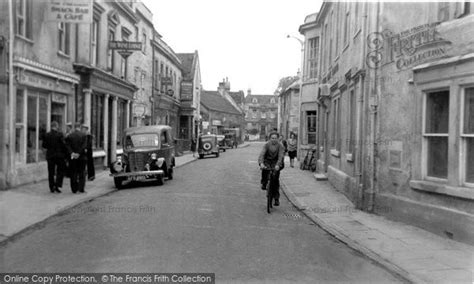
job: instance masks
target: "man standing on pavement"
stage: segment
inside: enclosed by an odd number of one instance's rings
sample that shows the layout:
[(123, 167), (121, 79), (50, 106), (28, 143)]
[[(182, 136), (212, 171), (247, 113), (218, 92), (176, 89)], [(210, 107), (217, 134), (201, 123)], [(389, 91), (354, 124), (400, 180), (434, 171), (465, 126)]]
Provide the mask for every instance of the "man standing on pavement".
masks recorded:
[(81, 131), (81, 124), (76, 121), (74, 131), (66, 137), (66, 145), (69, 151), (70, 155), (70, 169), (71, 189), (73, 193), (79, 192), (80, 193), (85, 193), (84, 186), (85, 188), (85, 168), (87, 159), (86, 152), (87, 142), (87, 138), (85, 134)]
[(82, 132), (86, 135), (87, 141), (86, 151), (87, 163), (87, 176), (89, 181), (93, 181), (95, 178), (95, 171), (93, 157), (92, 145), (93, 143), (93, 137), (91, 133), (89, 132), (89, 128), (86, 124), (82, 124)]
[(48, 172), (49, 186), (51, 193), (58, 192), (56, 193), (61, 193), (60, 187), (61, 189), (62, 187), (65, 168), (65, 160), (67, 156), (67, 152), (63, 133), (58, 130), (58, 123), (55, 121), (51, 121), (51, 131), (46, 134), (43, 141), (43, 148), (47, 149), (46, 160), (47, 158)]

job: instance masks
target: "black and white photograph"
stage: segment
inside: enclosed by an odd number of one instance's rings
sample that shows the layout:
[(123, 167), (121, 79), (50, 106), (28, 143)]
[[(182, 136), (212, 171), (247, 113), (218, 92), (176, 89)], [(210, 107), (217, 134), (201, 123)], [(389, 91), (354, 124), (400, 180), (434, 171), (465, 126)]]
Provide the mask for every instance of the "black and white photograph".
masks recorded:
[(474, 1), (181, 0), (0, 0), (0, 283), (202, 283), (474, 283)]

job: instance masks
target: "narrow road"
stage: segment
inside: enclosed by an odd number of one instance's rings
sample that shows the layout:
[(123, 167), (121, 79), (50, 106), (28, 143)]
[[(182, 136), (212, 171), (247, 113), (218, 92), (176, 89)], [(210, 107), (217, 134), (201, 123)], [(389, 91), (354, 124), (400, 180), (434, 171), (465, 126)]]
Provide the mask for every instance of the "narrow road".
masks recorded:
[[(52, 219), (39, 228), (33, 229), (15, 241), (0, 248), (1, 261), (0, 270), (6, 272), (200, 272), (215, 273), (217, 282), (305, 282), (309, 283), (334, 281), (367, 282), (400, 282), (401, 280), (334, 239), (297, 211), (282, 193), (281, 204), (271, 215), (266, 213), (265, 193), (259, 189), (260, 172), (256, 160), (262, 144), (253, 144), (248, 148), (226, 150), (219, 158), (209, 157), (184, 166), (175, 170), (175, 179), (160, 186), (145, 184), (115, 192), (74, 208)], [(105, 186), (114, 186), (111, 179)]]

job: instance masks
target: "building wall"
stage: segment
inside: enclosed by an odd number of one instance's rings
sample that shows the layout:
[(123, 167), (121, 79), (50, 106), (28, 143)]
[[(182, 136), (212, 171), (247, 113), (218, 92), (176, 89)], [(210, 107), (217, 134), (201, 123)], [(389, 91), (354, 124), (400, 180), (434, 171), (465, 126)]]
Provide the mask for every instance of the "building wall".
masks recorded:
[[(378, 176), (378, 191), (376, 195), (376, 204), (392, 210), (380, 212), (389, 217), (411, 223), (442, 235), (472, 244), (474, 239), (474, 194), (474, 180), (470, 182), (463, 178), (463, 174), (471, 172), (467, 159), (472, 158), (465, 143), (471, 138), (461, 138), (462, 132), (461, 125), (474, 122), (464, 112), (469, 105), (467, 99), (462, 101), (468, 89), (472, 89), (474, 82), (474, 59), (459, 60), (457, 56), (474, 55), (474, 15), (465, 15), (458, 18), (461, 3), (452, 3), (448, 5), (449, 18), (438, 25), (440, 3), (414, 3), (403, 5), (392, 3), (384, 3), (381, 7), (381, 30), (392, 31), (391, 35), (384, 34), (384, 43), (400, 38), (422, 36), (422, 41), (415, 41), (412, 52), (407, 54), (389, 46), (383, 48), (383, 65), (378, 68), (381, 74), (379, 98), (379, 111)], [(437, 151), (436, 156), (428, 151), (430, 139), (423, 135), (429, 126), (428, 105), (429, 95), (437, 90), (445, 90), (449, 95), (449, 117), (448, 122), (447, 152)], [(428, 170), (434, 163), (436, 171), (445, 171), (446, 177), (437, 177)], [(402, 20), (398, 16), (398, 12), (408, 16)], [(438, 109), (437, 117), (442, 117), (442, 111)], [(433, 148), (440, 149), (440, 145), (433, 144)], [(446, 57), (441, 65), (436, 63)], [(433, 64), (428, 69), (427, 64)], [(459, 192), (469, 193), (464, 195)]]
[[(346, 3), (324, 2), (317, 21), (321, 28), (321, 54), (320, 83), (318, 97), (318, 144), (321, 150), (318, 163), (320, 170), (326, 172), (331, 183), (339, 190), (345, 193), (359, 208), (418, 226), (444, 236), (472, 244), (474, 238), (473, 185), (472, 178), (472, 134), (460, 126), (472, 124), (473, 117), (466, 114), (473, 108), (469, 97), (474, 85), (473, 14), (462, 14), (463, 3)], [(345, 21), (340, 15), (348, 15), (351, 23), (348, 44), (344, 44)], [(437, 114), (430, 117), (430, 111)]]

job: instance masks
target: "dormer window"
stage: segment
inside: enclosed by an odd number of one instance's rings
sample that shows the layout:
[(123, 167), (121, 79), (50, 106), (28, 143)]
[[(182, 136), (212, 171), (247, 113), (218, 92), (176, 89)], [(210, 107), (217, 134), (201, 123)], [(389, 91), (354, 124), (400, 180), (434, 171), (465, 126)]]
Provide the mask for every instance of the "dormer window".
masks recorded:
[(253, 98), (252, 101), (252, 103), (258, 103), (258, 100), (255, 98)]
[(275, 103), (275, 99), (273, 97), (270, 101), (271, 104), (274, 104)]

